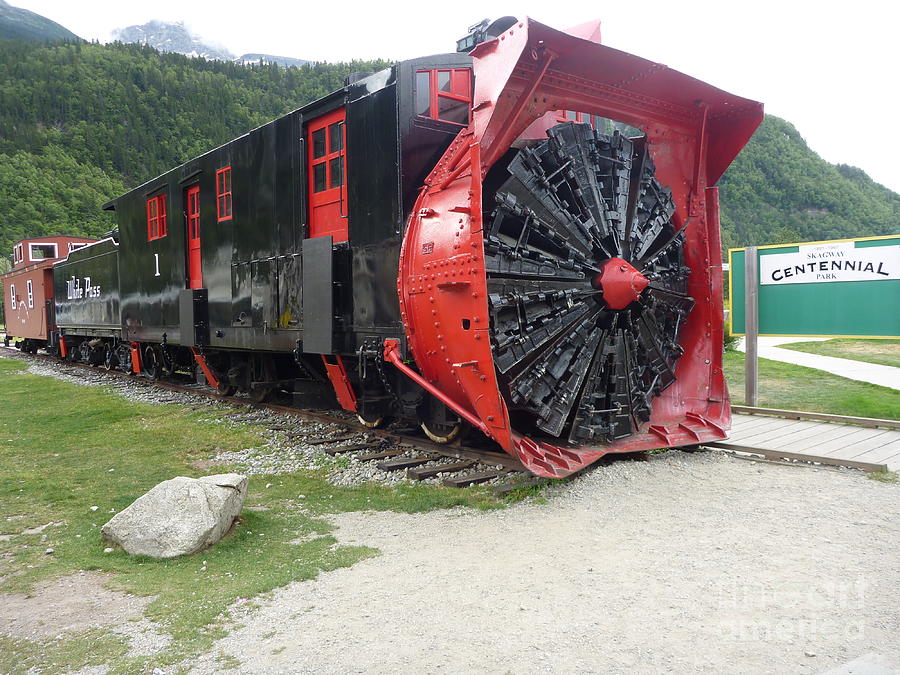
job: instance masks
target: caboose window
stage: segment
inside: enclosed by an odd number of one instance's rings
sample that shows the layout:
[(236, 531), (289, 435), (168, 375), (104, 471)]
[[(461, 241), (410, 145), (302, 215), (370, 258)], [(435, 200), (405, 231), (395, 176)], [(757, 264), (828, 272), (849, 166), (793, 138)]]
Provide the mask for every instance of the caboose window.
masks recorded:
[(53, 259), (57, 257), (57, 244), (29, 244), (29, 257), (30, 261), (40, 261), (49, 259)]
[(10, 288), (10, 295), (11, 305), (13, 309), (16, 309), (17, 302), (16, 301), (17, 297), (16, 294), (15, 285), (11, 283)]
[(24, 249), (23, 244), (19, 243), (14, 248), (14, 253), (15, 263), (19, 263), (24, 261)]
[(27, 305), (29, 309), (34, 309), (33, 283), (30, 279), (26, 281), (27, 297)]
[(232, 168), (229, 166), (216, 171), (217, 222), (221, 222), (231, 220), (233, 216), (232, 185)]
[(147, 215), (148, 241), (165, 237), (167, 233), (167, 222), (166, 199), (165, 193), (147, 199)]
[(471, 72), (469, 68), (421, 71), (416, 72), (416, 113), (421, 116), (462, 125), (469, 124), (472, 97)]

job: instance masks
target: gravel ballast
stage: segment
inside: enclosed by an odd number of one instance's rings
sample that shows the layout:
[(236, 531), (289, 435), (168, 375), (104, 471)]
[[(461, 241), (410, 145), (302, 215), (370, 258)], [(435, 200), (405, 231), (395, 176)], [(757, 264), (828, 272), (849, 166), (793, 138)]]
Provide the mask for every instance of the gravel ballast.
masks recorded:
[(238, 611), (238, 628), (192, 666), (195, 674), (221, 672), (221, 653), (240, 660), (239, 673), (508, 673), (689, 672), (722, 673), (772, 672), (819, 673), (872, 652), (900, 666), (900, 485), (874, 482), (861, 473), (754, 463), (719, 454), (670, 452), (646, 461), (603, 466), (569, 483), (553, 487), (548, 504), (519, 504), (501, 512), (444, 511), (415, 515), (388, 513), (347, 513), (334, 516), (339, 543), (377, 546), (383, 555), (278, 590), (257, 609)]

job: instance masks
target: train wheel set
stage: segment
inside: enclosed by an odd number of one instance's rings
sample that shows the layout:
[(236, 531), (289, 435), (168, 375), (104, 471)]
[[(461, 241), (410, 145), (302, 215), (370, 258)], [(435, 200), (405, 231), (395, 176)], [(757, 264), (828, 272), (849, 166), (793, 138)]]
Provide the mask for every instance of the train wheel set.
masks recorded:
[[(119, 228), (97, 243), (82, 244), (53, 263), (43, 333), (19, 336), (43, 341), (61, 358), (161, 379), (186, 374), (229, 396), (240, 391), (257, 403), (285, 393), (296, 407), (341, 407), (373, 430), (393, 419), (416, 424), (435, 443), (452, 443), (471, 431), (485, 436), (537, 476), (564, 477), (607, 455), (702, 443), (725, 438), (731, 420), (722, 367), (722, 271), (716, 182), (762, 121), (762, 107), (663, 66), (599, 44), (598, 22), (559, 32), (532, 20), (508, 17), (479, 26), (458, 44), (459, 52), (403, 61), (379, 73), (352, 75), (341, 89), (148, 181), (104, 206), (117, 214)], [(7, 326), (39, 321), (7, 311)], [(3, 278), (11, 286), (26, 265)]]

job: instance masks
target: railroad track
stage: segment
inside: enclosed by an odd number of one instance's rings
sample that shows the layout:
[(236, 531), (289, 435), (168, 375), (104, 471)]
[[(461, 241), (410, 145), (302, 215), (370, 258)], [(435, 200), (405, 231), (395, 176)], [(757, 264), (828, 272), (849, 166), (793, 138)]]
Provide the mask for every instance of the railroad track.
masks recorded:
[[(197, 396), (234, 406), (262, 409), (295, 416), (311, 421), (342, 426), (349, 431), (316, 439), (304, 439), (307, 445), (330, 445), (322, 451), (333, 456), (347, 456), (361, 462), (374, 462), (377, 469), (387, 472), (403, 471), (410, 480), (424, 480), (443, 476), (442, 483), (447, 486), (460, 487), (509, 479), (491, 487), (495, 492), (501, 494), (518, 488), (546, 483), (547, 479), (534, 478), (516, 458), (502, 451), (458, 442), (445, 445), (436, 443), (415, 434), (413, 428), (375, 429), (361, 427), (354, 417), (335, 415), (316, 410), (303, 409), (274, 402), (256, 403), (237, 396), (222, 396), (206, 387), (163, 380), (154, 380), (115, 370), (106, 371), (87, 364), (60, 360), (46, 353), (26, 354), (13, 347), (0, 348), (26, 361), (34, 360), (88, 371), (125, 380), (132, 384)], [(353, 441), (362, 432), (373, 438), (364, 442)], [(343, 441), (352, 441), (342, 445), (333, 445)]]

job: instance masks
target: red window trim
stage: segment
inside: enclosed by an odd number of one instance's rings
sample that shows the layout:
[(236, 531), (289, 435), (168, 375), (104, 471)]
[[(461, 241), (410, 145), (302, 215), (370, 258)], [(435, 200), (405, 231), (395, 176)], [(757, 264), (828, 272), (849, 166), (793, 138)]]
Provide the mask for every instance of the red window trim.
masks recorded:
[[(167, 225), (166, 194), (159, 194), (147, 199), (146, 205), (147, 217), (147, 227), (148, 241), (164, 238), (167, 234)], [(155, 204), (155, 215), (151, 215), (151, 204)], [(156, 232), (154, 235), (154, 224), (156, 227)]]
[[(229, 184), (228, 187), (233, 189), (232, 178), (232, 166), (230, 165), (216, 171), (215, 181), (216, 189), (216, 204), (217, 222), (225, 222), (233, 219), (233, 206), (232, 189), (225, 190), (224, 179), (220, 189), (219, 176), (227, 174)], [(223, 216), (223, 206), (227, 204), (228, 208)]]
[[(417, 71), (417, 73), (429, 73), (429, 114), (420, 116), (463, 127), (468, 125), (471, 121), (472, 85), (472, 70), (468, 68), (437, 68), (439, 69), (423, 70)], [(462, 123), (444, 119), (439, 116), (439, 102), (440, 98), (450, 99), (467, 103), (467, 121)], [(450, 92), (441, 91), (438, 86), (438, 76), (439, 72), (450, 72)], [(466, 81), (464, 85), (456, 88), (457, 77), (464, 77)], [(453, 92), (463, 88), (467, 91), (465, 96)]]

